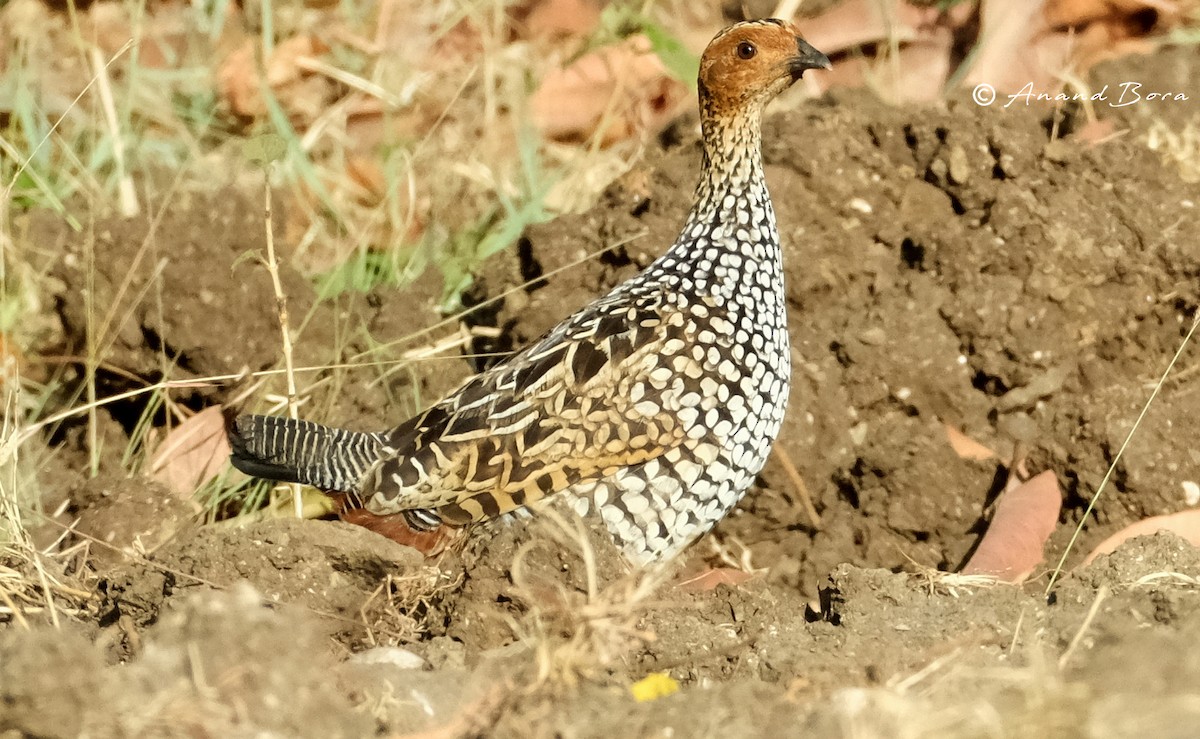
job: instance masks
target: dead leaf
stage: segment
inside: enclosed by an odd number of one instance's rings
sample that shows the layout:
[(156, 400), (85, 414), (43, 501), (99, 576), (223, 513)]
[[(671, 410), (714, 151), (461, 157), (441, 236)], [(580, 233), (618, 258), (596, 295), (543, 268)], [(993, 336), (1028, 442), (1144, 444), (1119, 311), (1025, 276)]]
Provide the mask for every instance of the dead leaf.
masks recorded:
[(517, 26), (524, 28), (523, 36), (535, 38), (585, 38), (597, 28), (601, 15), (601, 4), (593, 0), (534, 0), (510, 9)]
[(213, 478), (227, 463), (230, 452), (221, 406), (212, 406), (205, 409), (186, 420), (169, 433), (158, 447), (150, 466), (151, 477), (167, 486), (174, 492), (182, 497), (188, 498), (201, 486)]
[(689, 592), (707, 592), (713, 590), (720, 585), (727, 585), (731, 587), (736, 587), (752, 578), (753, 573), (731, 568), (718, 567), (706, 569), (695, 575), (682, 580), (677, 584), (680, 589)]
[(385, 173), (378, 161), (360, 155), (350, 155), (345, 162), (346, 169), (349, 179), (365, 191), (364, 202), (371, 205), (378, 204), (386, 193), (388, 184)]
[(1088, 554), (1082, 564), (1086, 566), (1102, 555), (1110, 554), (1126, 541), (1134, 537), (1153, 535), (1161, 531), (1167, 531), (1177, 534), (1195, 546), (1200, 546), (1200, 510), (1186, 510), (1181, 512), (1147, 518), (1130, 525), (1107, 538)]
[(992, 575), (1005, 582), (1020, 583), (1043, 561), (1045, 543), (1057, 525), (1062, 499), (1055, 474), (1051, 471), (1045, 471), (1022, 483), (1014, 478), (998, 500), (993, 518), (977, 549), (962, 570), (963, 575)]
[(0, 332), (0, 386), (10, 390), (15, 388), (20, 377), (25, 374), (26, 360), (19, 346), (6, 334)]
[(944, 424), (948, 441), (952, 449), (960, 458), (975, 461), (986, 461), (996, 457), (995, 452), (967, 435), (951, 424)]
[(639, 34), (617, 45), (606, 47), (587, 54), (565, 68), (548, 73), (531, 98), (531, 116), (536, 126), (546, 137), (561, 141), (582, 141), (598, 135), (603, 145), (629, 138), (639, 131), (648, 130), (663, 124), (674, 114), (677, 104), (687, 96), (686, 86), (671, 77), (660, 60), (651, 50), (649, 40)]
[(1058, 74), (1067, 67), (1069, 48), (1064, 34), (1051, 34), (1043, 12), (1044, 0), (1017, 2), (1009, 0), (983, 0), (980, 12), (979, 44), (972, 53), (974, 59), (965, 83), (971, 87), (985, 83), (1004, 93), (1026, 92), (1027, 85), (1032, 93), (1055, 92), (1061, 87)]
[(877, 75), (881, 72), (894, 79), (883, 81), (877, 86), (896, 103), (909, 102), (931, 102), (941, 97), (951, 72), (951, 53), (953, 45), (953, 34), (950, 28), (938, 28), (922, 34), (911, 42), (904, 45), (899, 51), (899, 62), (894, 64), (886, 62), (877, 69)]
[(1115, 137), (1117, 133), (1114, 122), (1110, 119), (1098, 120), (1090, 120), (1077, 129), (1072, 135), (1076, 139), (1090, 146), (1097, 146)]
[(1050, 0), (1046, 3), (1045, 14), (1048, 23), (1057, 28), (1079, 26), (1099, 20), (1114, 20), (1141, 14), (1148, 10), (1155, 11), (1163, 16), (1176, 17), (1181, 13), (1177, 3), (1170, 0)]
[[(297, 59), (317, 57), (329, 50), (315, 35), (297, 35), (278, 44), (264, 66), (265, 80), (294, 125), (302, 130), (313, 122), (333, 99), (334, 85), (326, 78), (303, 69), (297, 63)], [(255, 59), (256, 40), (248, 39), (225, 58), (217, 70), (218, 89), (229, 110), (238, 117), (256, 119), (267, 115), (267, 105), (262, 96)]]
[(937, 16), (937, 10), (930, 8), (922, 8), (910, 3), (893, 0), (848, 0), (836, 4), (831, 9), (816, 17), (803, 21), (803, 32), (806, 39), (816, 48), (828, 55), (883, 41), (903, 43), (916, 37), (920, 25), (933, 21)]

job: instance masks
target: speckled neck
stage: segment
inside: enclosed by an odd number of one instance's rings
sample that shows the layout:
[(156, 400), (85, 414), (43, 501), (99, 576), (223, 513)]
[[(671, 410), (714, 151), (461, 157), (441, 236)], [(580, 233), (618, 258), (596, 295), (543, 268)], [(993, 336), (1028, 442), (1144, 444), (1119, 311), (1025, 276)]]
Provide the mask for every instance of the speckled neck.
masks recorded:
[(696, 191), (696, 205), (692, 212), (693, 216), (700, 214), (706, 208), (720, 210), (718, 196), (729, 192), (738, 193), (754, 187), (766, 192), (762, 171), (761, 144), (761, 115), (756, 111), (732, 118), (702, 115), (702, 165), (701, 178)]
[[(781, 300), (783, 268), (775, 217), (764, 177), (761, 153), (761, 116), (758, 107), (734, 117), (713, 116), (702, 106), (703, 157), (701, 177), (695, 193), (695, 203), (676, 242), (651, 270), (683, 280), (683, 287), (739, 304), (748, 313), (778, 312), (777, 299)], [(755, 301), (754, 292), (766, 300)]]

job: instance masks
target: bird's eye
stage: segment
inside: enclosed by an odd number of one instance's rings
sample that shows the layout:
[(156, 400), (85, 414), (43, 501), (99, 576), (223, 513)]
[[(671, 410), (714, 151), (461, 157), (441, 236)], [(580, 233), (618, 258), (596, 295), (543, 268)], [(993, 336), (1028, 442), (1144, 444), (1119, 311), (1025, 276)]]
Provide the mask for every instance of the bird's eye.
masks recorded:
[(742, 41), (737, 47), (737, 54), (740, 59), (745, 60), (751, 59), (756, 55), (757, 51), (756, 47), (750, 42)]

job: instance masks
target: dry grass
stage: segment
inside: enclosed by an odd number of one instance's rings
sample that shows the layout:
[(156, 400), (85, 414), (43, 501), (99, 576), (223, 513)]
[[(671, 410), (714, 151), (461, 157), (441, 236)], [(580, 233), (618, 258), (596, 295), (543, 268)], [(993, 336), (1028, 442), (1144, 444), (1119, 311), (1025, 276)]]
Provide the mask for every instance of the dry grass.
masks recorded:
[(574, 556), (586, 586), (581, 593), (559, 580), (548, 580), (531, 576), (527, 561), (534, 548), (545, 546), (542, 542), (529, 542), (517, 553), (512, 566), (512, 579), (517, 593), (528, 609), (524, 617), (511, 625), (521, 642), (534, 646), (533, 674), (524, 682), (527, 693), (557, 692), (613, 669), (627, 655), (655, 637), (637, 626), (645, 611), (654, 606), (653, 596), (674, 572), (669, 566), (652, 567), (603, 581), (598, 571), (596, 547), (606, 545), (595, 541), (578, 518), (563, 515), (552, 509), (546, 509), (539, 517), (540, 529), (558, 548)]

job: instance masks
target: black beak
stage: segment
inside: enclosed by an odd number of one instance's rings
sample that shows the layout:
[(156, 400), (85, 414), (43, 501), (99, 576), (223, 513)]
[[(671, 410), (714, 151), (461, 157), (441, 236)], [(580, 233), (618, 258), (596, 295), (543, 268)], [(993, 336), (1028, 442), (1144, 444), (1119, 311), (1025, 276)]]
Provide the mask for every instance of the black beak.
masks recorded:
[(828, 70), (832, 69), (832, 64), (826, 55), (816, 49), (803, 39), (797, 36), (797, 55), (789, 60), (788, 64), (793, 80), (799, 80), (802, 76), (804, 71), (811, 69), (821, 69)]

